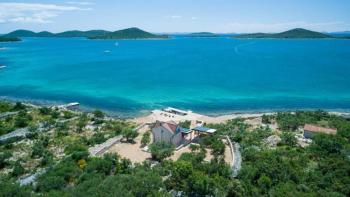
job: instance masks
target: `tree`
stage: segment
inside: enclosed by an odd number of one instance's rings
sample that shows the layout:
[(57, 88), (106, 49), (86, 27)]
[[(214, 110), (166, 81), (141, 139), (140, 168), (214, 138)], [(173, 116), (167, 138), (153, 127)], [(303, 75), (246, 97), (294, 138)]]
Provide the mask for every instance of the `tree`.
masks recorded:
[(26, 106), (24, 105), (20, 102), (16, 102), (16, 103), (13, 108), (14, 111), (17, 111), (26, 109)]
[(28, 188), (22, 187), (17, 183), (13, 181), (13, 182), (9, 180), (3, 180), (3, 178), (0, 178), (0, 196), (3, 197), (26, 197), (31, 196), (31, 194), (29, 190), (28, 192)]
[(93, 113), (96, 118), (104, 118), (105, 115), (104, 114), (101, 110), (95, 110)]
[(185, 120), (187, 121), (180, 122), (179, 125), (180, 127), (189, 129), (191, 125), (191, 121)]
[(138, 132), (137, 131), (130, 128), (126, 128), (122, 131), (122, 135), (124, 139), (125, 137), (126, 141), (131, 142), (133, 142), (136, 137), (138, 136)]
[(150, 145), (150, 149), (152, 156), (152, 158), (158, 161), (161, 161), (168, 157), (172, 155), (175, 150), (175, 147), (171, 144), (167, 142), (162, 141), (158, 141)]
[(1, 152), (0, 155), (0, 169), (4, 168), (5, 166), (9, 164), (10, 163), (6, 160), (9, 159), (12, 155), (12, 153), (5, 151), (7, 152)]
[(262, 123), (266, 124), (270, 124), (271, 123), (271, 119), (270, 116), (269, 116), (265, 114), (263, 114), (262, 119)]
[(16, 162), (13, 168), (12, 175), (12, 176), (17, 177), (23, 174), (24, 174), (25, 170), (22, 166), (20, 162), (21, 161), (16, 161)]
[(141, 140), (141, 144), (144, 146), (145, 146), (150, 143), (151, 139), (150, 135), (152, 134), (148, 131), (144, 133)]
[(272, 182), (269, 177), (268, 177), (264, 175), (260, 176), (260, 177), (257, 182), (259, 187), (266, 193), (270, 188), (272, 184)]
[(217, 157), (218, 156), (223, 155), (225, 151), (225, 145), (220, 139), (216, 139), (211, 145), (212, 149), (212, 154)]
[(281, 136), (281, 140), (280, 144), (287, 145), (292, 147), (296, 146), (297, 143), (297, 139), (295, 138), (295, 134), (294, 134), (291, 132), (283, 132)]
[(42, 157), (44, 153), (44, 147), (41, 141), (37, 141), (34, 145), (32, 149), (32, 152), (31, 157), (33, 158), (38, 157)]

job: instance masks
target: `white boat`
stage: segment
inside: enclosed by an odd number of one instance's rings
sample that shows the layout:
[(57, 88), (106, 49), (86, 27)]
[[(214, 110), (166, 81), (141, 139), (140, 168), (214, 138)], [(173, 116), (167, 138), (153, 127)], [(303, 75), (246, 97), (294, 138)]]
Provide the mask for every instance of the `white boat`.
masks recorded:
[(6, 68), (6, 66), (0, 66), (0, 69)]
[(115, 42), (115, 46), (119, 46), (119, 43), (117, 42)]
[(112, 51), (106, 50), (105, 49), (104, 53), (110, 53)]

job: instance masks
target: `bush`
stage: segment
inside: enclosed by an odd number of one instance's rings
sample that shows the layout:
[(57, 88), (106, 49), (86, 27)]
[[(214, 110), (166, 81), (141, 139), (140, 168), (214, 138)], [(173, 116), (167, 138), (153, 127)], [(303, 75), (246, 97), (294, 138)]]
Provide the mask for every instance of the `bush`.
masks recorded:
[(138, 136), (138, 132), (130, 128), (126, 128), (122, 131), (122, 135), (124, 139), (125, 138), (128, 142), (133, 142), (136, 137)]
[(13, 111), (25, 110), (26, 108), (27, 107), (20, 102), (16, 102), (16, 103), (13, 107)]
[(42, 107), (39, 109), (39, 113), (42, 115), (49, 115), (51, 112), (52, 111), (48, 108), (46, 107)]
[(191, 121), (185, 120), (187, 121), (180, 122), (179, 125), (180, 127), (189, 129), (191, 125)]
[(17, 177), (23, 174), (24, 174), (25, 170), (22, 166), (20, 162), (21, 161), (16, 161), (16, 163), (14, 165), (12, 173), (12, 176)]
[(166, 158), (171, 156), (175, 150), (175, 147), (171, 144), (167, 142), (161, 141), (157, 142), (156, 142), (150, 145), (149, 149), (150, 149), (152, 156), (152, 158), (158, 161), (161, 161), (165, 159)]
[(144, 146), (145, 146), (150, 143), (151, 139), (150, 135), (152, 134), (148, 131), (144, 133), (141, 140), (141, 144)]
[(10, 163), (6, 160), (11, 157), (12, 157), (12, 153), (11, 152), (7, 152), (7, 151), (5, 152), (1, 152), (0, 155), (0, 169), (1, 169), (8, 165)]
[(280, 144), (285, 145), (291, 146), (292, 147), (296, 146), (297, 142), (297, 139), (295, 138), (295, 134), (291, 132), (283, 132), (281, 136), (281, 140)]
[(32, 149), (32, 152), (31, 157), (33, 158), (38, 157), (42, 157), (44, 153), (44, 147), (41, 141), (37, 141), (34, 145)]
[(96, 118), (104, 118), (104, 116), (105, 116), (103, 112), (99, 110), (95, 110), (93, 113)]

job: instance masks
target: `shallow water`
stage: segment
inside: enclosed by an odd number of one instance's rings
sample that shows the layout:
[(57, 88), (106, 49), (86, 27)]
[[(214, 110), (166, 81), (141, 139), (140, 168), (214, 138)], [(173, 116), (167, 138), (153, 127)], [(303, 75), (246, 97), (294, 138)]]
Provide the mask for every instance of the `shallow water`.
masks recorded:
[(271, 39), (261, 40), (241, 40), (225, 38), (177, 38), (169, 40), (127, 40), (115, 41), (88, 40), (83, 38), (24, 38), (22, 43), (0, 43), (5, 49), (0, 51), (0, 64), (7, 67), (0, 70), (0, 96), (12, 98), (53, 103), (79, 102), (86, 107), (104, 109), (126, 116), (138, 114), (142, 111), (167, 106), (182, 108), (209, 114), (222, 113), (234, 111), (251, 111), (297, 109), (303, 108), (314, 109), (350, 110), (350, 40), (275, 40)]

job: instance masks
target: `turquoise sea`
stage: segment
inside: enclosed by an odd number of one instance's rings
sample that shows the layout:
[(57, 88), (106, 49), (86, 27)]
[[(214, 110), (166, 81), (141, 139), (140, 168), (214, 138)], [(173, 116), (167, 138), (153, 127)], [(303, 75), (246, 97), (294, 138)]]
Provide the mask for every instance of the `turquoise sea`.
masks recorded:
[(226, 38), (191, 38), (177, 37), (169, 40), (125, 40), (113, 41), (89, 40), (82, 38), (23, 38), (23, 42), (13, 43), (0, 43), (0, 65), (7, 66), (0, 69), (0, 94), (2, 98), (26, 100), (48, 104), (57, 103), (78, 102), (89, 109), (100, 108), (122, 116), (138, 115), (149, 110), (169, 106), (210, 114), (251, 111), (306, 109), (318, 109), (350, 111), (350, 40), (278, 40), (272, 39), (256, 40), (252, 39), (242, 40)]

